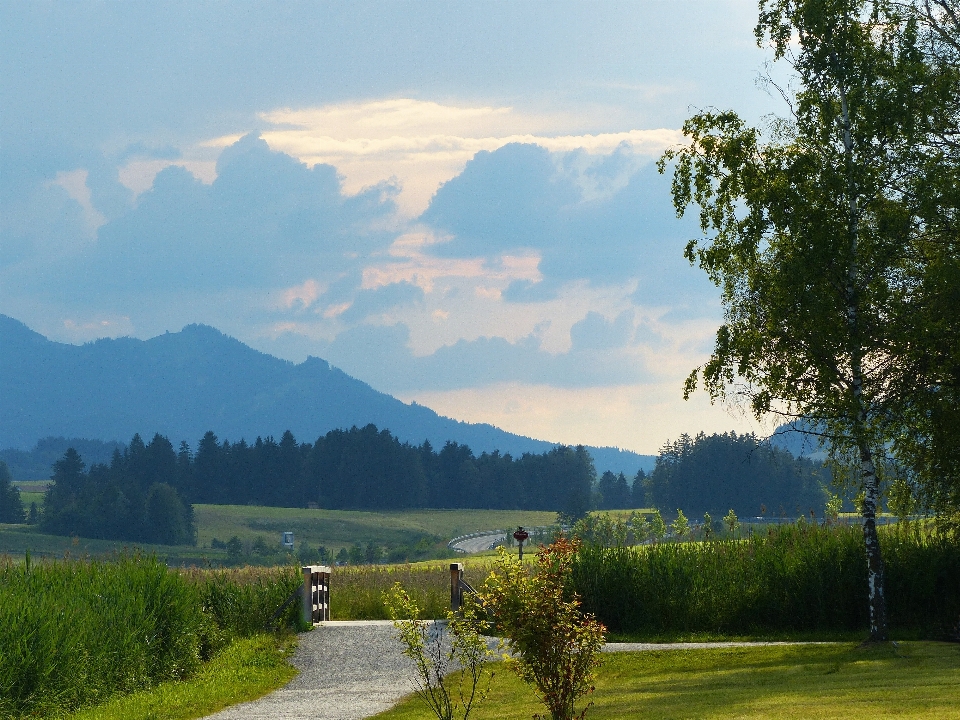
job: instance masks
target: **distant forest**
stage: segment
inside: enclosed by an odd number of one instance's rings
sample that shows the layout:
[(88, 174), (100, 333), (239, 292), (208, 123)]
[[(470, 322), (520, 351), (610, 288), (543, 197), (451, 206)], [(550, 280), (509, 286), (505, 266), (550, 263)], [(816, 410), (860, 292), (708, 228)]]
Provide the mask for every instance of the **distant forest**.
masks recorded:
[(50, 477), (54, 463), (61, 458), (69, 448), (73, 448), (80, 454), (87, 465), (102, 464), (109, 464), (114, 451), (118, 449), (122, 452), (125, 448), (124, 444), (119, 442), (50, 436), (38, 440), (33, 449), (28, 451), (12, 448), (0, 450), (0, 461), (5, 462), (13, 479), (17, 481), (25, 481), (45, 479)]
[(732, 433), (708, 435), (701, 433), (694, 437), (684, 434), (677, 441), (666, 443), (659, 453), (654, 471), (643, 482), (646, 504), (670, 511), (680, 508), (690, 517), (698, 517), (705, 512), (723, 514), (732, 508), (739, 516), (800, 516), (812, 511), (822, 515), (827, 497), (826, 487), (830, 481), (829, 473), (822, 463), (803, 458), (795, 458), (789, 451), (762, 441), (752, 434), (739, 435)]
[(52, 533), (175, 544), (193, 541), (192, 503), (239, 504), (337, 509), (388, 510), (426, 507), (540, 510), (557, 511), (564, 520), (574, 520), (592, 509), (657, 507), (671, 515), (677, 508), (692, 516), (734, 510), (739, 515), (791, 515), (824, 509), (824, 466), (762, 442), (752, 435), (686, 435), (664, 446), (649, 477), (641, 469), (633, 479), (607, 471), (598, 479), (591, 456), (584, 447), (558, 446), (548, 452), (514, 457), (496, 452), (475, 456), (469, 447), (449, 441), (437, 452), (427, 440), (419, 446), (401, 442), (388, 431), (370, 425), (328, 432), (314, 443), (299, 443), (288, 430), (279, 440), (258, 438), (254, 443), (222, 441), (207, 431), (194, 452), (185, 441), (176, 450), (168, 438), (158, 434), (147, 444), (136, 434), (128, 446), (115, 448), (109, 464), (95, 463), (87, 471), (82, 457), (71, 447), (54, 466), (53, 484), (46, 495), (40, 518), (41, 528)]
[(597, 478), (592, 459), (586, 448), (559, 446), (542, 454), (525, 454), (517, 459), (494, 452), (475, 456), (469, 447), (449, 442), (437, 453), (426, 440), (420, 447), (401, 442), (389, 432), (372, 426), (331, 431), (312, 444), (298, 442), (288, 430), (278, 442), (270, 437), (252, 443), (220, 441), (212, 431), (205, 434), (194, 453), (185, 441), (176, 451), (169, 439), (158, 434), (146, 445), (137, 434), (123, 451), (117, 447), (109, 464), (94, 464), (87, 472), (81, 456), (72, 448), (54, 465), (53, 484), (45, 497), (40, 527), (51, 533), (155, 542), (185, 542), (193, 536), (191, 503), (242, 504), (339, 509), (388, 510), (423, 507), (552, 510), (573, 519), (589, 511)]
[(39, 522), (42, 531), (61, 535), (76, 535), (89, 538), (125, 540), (173, 545), (195, 543), (192, 505), (185, 502), (171, 484), (164, 468), (151, 464), (154, 457), (136, 436), (125, 453), (115, 450), (111, 465), (94, 464), (87, 473), (82, 457), (72, 447), (54, 464), (53, 482), (46, 492)]

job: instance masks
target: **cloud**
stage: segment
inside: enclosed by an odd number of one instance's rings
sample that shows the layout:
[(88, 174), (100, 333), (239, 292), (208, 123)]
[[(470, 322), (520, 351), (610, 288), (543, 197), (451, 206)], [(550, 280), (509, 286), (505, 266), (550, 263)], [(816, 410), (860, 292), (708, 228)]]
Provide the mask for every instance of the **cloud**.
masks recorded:
[(320, 283), (311, 278), (298, 285), (292, 286), (281, 291), (281, 300), (282, 306), (288, 309), (293, 308), (296, 304), (305, 309), (310, 307), (322, 293), (323, 289)]
[(571, 444), (583, 443), (598, 446), (614, 446), (643, 453), (656, 454), (665, 441), (693, 431), (727, 432), (733, 427), (739, 432), (769, 433), (774, 428), (759, 424), (749, 415), (718, 405), (711, 405), (703, 393), (695, 394), (690, 401), (682, 401), (682, 377), (673, 379), (622, 385), (585, 387), (559, 387), (545, 383), (501, 382), (492, 385), (444, 390), (425, 390), (401, 392), (398, 396), (406, 402), (418, 402), (444, 415), (472, 422), (485, 422), (533, 437)]
[(690, 238), (699, 236), (699, 229), (689, 217), (678, 222), (671, 203), (669, 178), (659, 174), (652, 162), (637, 163), (635, 157), (623, 149), (588, 163), (581, 154), (558, 156), (537, 145), (508, 145), (494, 152), (480, 152), (458, 176), (443, 185), (419, 220), (450, 239), (428, 249), (437, 256), (465, 258), (535, 250), (541, 258), (538, 267), (543, 282), (523, 277), (508, 288), (504, 296), (509, 301), (532, 301), (553, 297), (565, 283), (581, 278), (597, 284), (616, 284), (632, 279), (638, 281), (634, 301), (649, 305), (675, 304), (714, 293), (706, 279), (683, 258), (683, 248)]
[(519, 280), (538, 282), (541, 278), (538, 268), (539, 257), (534, 249), (521, 254), (503, 254), (490, 257), (458, 258), (437, 257), (429, 252), (433, 246), (443, 242), (429, 233), (415, 232), (402, 235), (393, 242), (389, 250), (387, 259), (375, 261), (363, 269), (362, 289), (371, 289), (402, 282), (413, 284), (430, 293), (439, 281), (455, 279), (467, 279), (482, 283), (484, 288), (499, 296), (501, 288)]
[(69, 197), (82, 207), (84, 224), (88, 234), (92, 237), (96, 236), (97, 229), (106, 222), (105, 216), (92, 205), (92, 193), (87, 184), (89, 172), (83, 168), (69, 172), (61, 171), (57, 173), (55, 180), (51, 181), (50, 185), (58, 185), (66, 191)]
[(216, 178), (216, 160), (173, 160), (165, 158), (159, 159), (132, 159), (118, 169), (118, 180), (137, 196), (151, 188), (157, 175), (163, 170), (169, 167), (179, 167), (185, 169), (197, 179), (208, 185), (212, 184)]
[(599, 313), (591, 311), (581, 320), (571, 327), (571, 342), (574, 349), (590, 349), (605, 350), (623, 347), (629, 343), (634, 333), (634, 311), (626, 310), (610, 321)]
[(641, 352), (636, 348), (623, 347), (617, 351), (575, 348), (563, 353), (551, 353), (544, 349), (539, 329), (513, 342), (497, 336), (458, 340), (427, 355), (418, 356), (412, 352), (410, 328), (401, 323), (390, 325), (358, 325), (340, 334), (322, 350), (323, 356), (336, 365), (350, 368), (351, 373), (377, 387), (394, 393), (418, 389), (446, 390), (465, 387), (483, 387), (502, 381), (549, 384), (560, 387), (586, 387), (635, 382), (647, 376)]
[(384, 285), (380, 285), (372, 289), (361, 289), (347, 309), (341, 314), (341, 319), (347, 323), (359, 321), (378, 315), (402, 305), (409, 305), (422, 301), (425, 295), (423, 289), (416, 285), (405, 281)]
[[(101, 291), (122, 293), (150, 291), (164, 293), (184, 288), (212, 290), (228, 288), (270, 289), (312, 282), (325, 283), (356, 264), (356, 260), (386, 248), (393, 238), (375, 225), (394, 211), (390, 191), (380, 188), (352, 197), (343, 197), (335, 169), (322, 164), (309, 168), (288, 156), (270, 151), (266, 143), (251, 134), (225, 150), (218, 160), (216, 180), (207, 186), (177, 164), (164, 168), (130, 211), (102, 227), (94, 250), (85, 257), (83, 273), (88, 289), (92, 283)], [(318, 298), (310, 295), (310, 286), (302, 285), (303, 293), (294, 294), (301, 304), (310, 305)]]
[[(277, 109), (259, 114), (261, 120), (269, 125), (260, 133), (271, 148), (288, 154), (310, 165), (321, 163), (335, 166), (344, 178), (344, 189), (354, 194), (369, 186), (395, 179), (399, 185), (398, 206), (409, 217), (421, 213), (440, 184), (456, 176), (479, 151), (489, 152), (513, 143), (536, 144), (553, 152), (609, 153), (619, 147), (628, 147), (636, 154), (653, 158), (682, 138), (678, 131), (670, 129), (637, 130), (594, 133), (569, 133), (560, 129), (584, 121), (555, 114), (550, 115), (522, 112), (510, 107), (450, 105), (408, 98), (401, 98), (358, 103), (344, 103), (304, 109)], [(236, 134), (206, 140), (206, 147), (226, 146), (236, 141)]]

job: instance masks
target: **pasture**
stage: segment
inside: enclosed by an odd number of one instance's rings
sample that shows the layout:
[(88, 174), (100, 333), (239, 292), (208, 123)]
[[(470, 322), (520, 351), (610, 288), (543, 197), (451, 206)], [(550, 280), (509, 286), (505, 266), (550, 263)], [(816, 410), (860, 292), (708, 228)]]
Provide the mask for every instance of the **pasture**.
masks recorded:
[[(58, 536), (37, 532), (35, 527), (24, 525), (0, 525), (0, 553), (20, 557), (28, 551), (37, 556), (55, 557), (107, 555), (134, 546), (165, 560), (171, 565), (213, 563), (228, 563), (227, 549), (212, 546), (214, 539), (223, 543), (236, 536), (247, 550), (239, 562), (265, 564), (287, 563), (288, 559), (279, 546), (280, 533), (294, 531), (298, 556), (303, 545), (315, 552), (322, 544), (332, 554), (354, 545), (372, 543), (381, 547), (421, 549), (420, 556), (446, 556), (446, 543), (456, 536), (484, 530), (528, 526), (551, 525), (557, 517), (553, 512), (484, 510), (416, 510), (389, 512), (374, 512), (236, 505), (194, 505), (198, 544), (194, 546), (170, 546)], [(250, 553), (249, 549), (261, 537), (270, 552), (261, 557)]]
[[(956, 699), (960, 694), (960, 644), (910, 642), (863, 647), (852, 644), (754, 647), (605, 654), (596, 678), (593, 706), (586, 715), (592, 720), (691, 718), (707, 720), (780, 718), (785, 720), (913, 718), (935, 720), (960, 717)], [(526, 720), (543, 709), (531, 690), (506, 668), (497, 668), (487, 699), (470, 714), (476, 720)], [(392, 709), (377, 716), (380, 720), (429, 720), (433, 717), (419, 699), (411, 696)]]
[(313, 547), (322, 544), (333, 550), (350, 546), (355, 542), (372, 542), (387, 546), (405, 544), (415, 545), (423, 539), (445, 543), (454, 537), (483, 530), (552, 524), (557, 520), (554, 512), (483, 510), (414, 510), (379, 512), (227, 505), (194, 505), (198, 532), (198, 547), (207, 547), (215, 536), (222, 541), (236, 534), (241, 540), (253, 541), (259, 535), (269, 536), (273, 542), (284, 531), (294, 531), (296, 539)]

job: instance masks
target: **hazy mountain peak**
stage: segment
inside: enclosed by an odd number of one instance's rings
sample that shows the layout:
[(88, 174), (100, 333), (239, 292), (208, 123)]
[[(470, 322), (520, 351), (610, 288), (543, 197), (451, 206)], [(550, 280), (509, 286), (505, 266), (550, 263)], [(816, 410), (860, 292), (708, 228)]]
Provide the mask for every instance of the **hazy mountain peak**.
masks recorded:
[[(428, 438), (438, 448), (449, 440), (468, 445), (476, 453), (496, 450), (517, 454), (548, 451), (555, 444), (515, 435), (490, 425), (465, 423), (441, 416), (423, 405), (408, 405), (352, 377), (320, 358), (310, 356), (299, 365), (262, 353), (210, 326), (196, 324), (144, 341), (131, 338), (107, 339), (83, 346), (56, 344), (11, 318), (0, 316), (0, 447), (30, 448), (43, 437), (57, 436), (126, 441), (136, 433), (148, 439), (157, 431), (177, 443), (184, 439), (193, 446), (207, 430), (232, 441), (270, 435), (278, 437), (288, 428), (300, 441), (313, 441), (331, 429), (372, 424), (388, 429), (402, 440), (417, 444)], [(634, 474), (641, 465), (652, 466), (652, 458), (627, 452), (592, 448), (598, 470), (612, 469)]]

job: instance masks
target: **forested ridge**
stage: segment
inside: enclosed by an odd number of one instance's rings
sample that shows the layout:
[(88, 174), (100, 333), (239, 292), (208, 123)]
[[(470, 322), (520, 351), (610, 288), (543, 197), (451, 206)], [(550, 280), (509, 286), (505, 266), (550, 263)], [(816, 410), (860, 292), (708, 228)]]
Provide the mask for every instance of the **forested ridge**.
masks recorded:
[(50, 533), (173, 544), (193, 541), (192, 503), (257, 505), (382, 511), (418, 508), (548, 510), (571, 521), (592, 509), (659, 507), (670, 513), (679, 508), (691, 513), (735, 511), (743, 515), (759, 515), (764, 504), (772, 515), (823, 510), (823, 466), (763, 443), (752, 435), (686, 435), (663, 446), (654, 471), (648, 476), (641, 471), (630, 481), (621, 473), (604, 472), (599, 480), (590, 453), (583, 447), (558, 446), (542, 454), (527, 453), (517, 458), (497, 452), (475, 455), (469, 447), (450, 441), (437, 451), (427, 440), (418, 446), (399, 441), (389, 430), (368, 426), (328, 432), (314, 443), (299, 443), (289, 430), (278, 441), (271, 437), (230, 443), (207, 431), (194, 450), (184, 441), (176, 450), (169, 439), (157, 433), (147, 444), (137, 434), (124, 449), (116, 448), (109, 464), (96, 462), (87, 470), (82, 457), (71, 447), (56, 464), (40, 518), (41, 528)]
[(278, 440), (258, 437), (254, 443), (220, 441), (212, 431), (205, 434), (194, 451), (183, 441), (176, 451), (169, 439), (157, 433), (148, 444), (136, 434), (125, 451), (116, 450), (109, 465), (96, 463), (87, 471), (81, 456), (72, 448), (54, 465), (53, 483), (45, 497), (40, 526), (48, 532), (98, 538), (174, 543), (193, 539), (191, 503), (264, 505), (286, 507), (316, 506), (331, 509), (392, 510), (427, 507), (550, 510), (574, 518), (589, 511), (597, 475), (590, 454), (584, 447), (558, 446), (542, 454), (525, 454), (518, 458), (496, 452), (475, 456), (469, 447), (448, 441), (438, 452), (426, 441), (418, 446), (401, 442), (389, 432), (372, 426), (331, 431), (313, 443), (299, 443), (289, 430)]
[[(285, 429), (309, 441), (337, 428), (363, 427), (370, 423), (387, 428), (402, 441), (417, 444), (428, 438), (437, 449), (449, 439), (468, 446), (476, 452), (545, 453), (554, 443), (512, 434), (488, 424), (461, 423), (416, 403), (406, 404), (347, 374), (322, 359), (311, 357), (298, 365), (257, 351), (211, 327), (196, 324), (143, 341), (132, 338), (102, 339), (80, 346), (53, 342), (14, 319), (0, 314), (0, 449), (0, 458), (6, 461), (16, 481), (48, 477), (52, 463), (66, 451), (62, 445), (52, 458), (48, 451), (60, 444), (60, 438), (99, 438), (105, 440), (125, 440), (145, 429), (174, 439), (195, 441), (211, 428), (222, 437), (252, 439), (258, 435), (280, 437)], [(611, 447), (590, 447), (589, 451), (599, 465), (631, 475), (640, 467), (652, 468), (653, 457)], [(73, 445), (90, 467), (103, 450), (97, 440), (75, 440), (88, 446)], [(95, 461), (110, 463), (110, 451)]]

